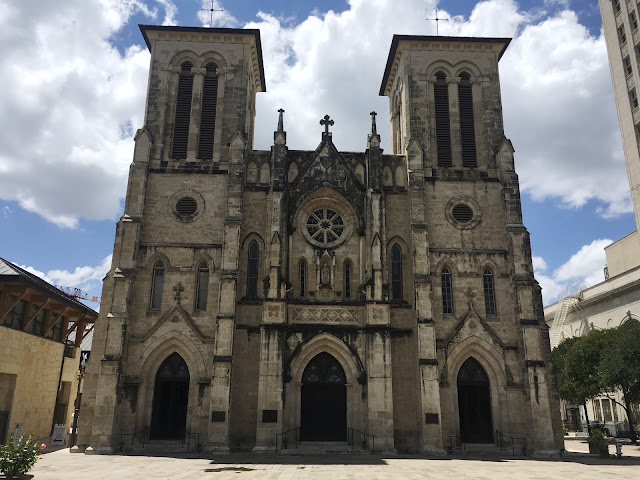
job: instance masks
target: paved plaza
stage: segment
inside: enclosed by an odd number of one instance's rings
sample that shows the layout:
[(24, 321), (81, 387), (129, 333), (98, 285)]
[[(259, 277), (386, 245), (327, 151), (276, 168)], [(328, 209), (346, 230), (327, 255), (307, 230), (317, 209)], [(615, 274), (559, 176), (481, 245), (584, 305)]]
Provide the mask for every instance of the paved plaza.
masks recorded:
[[(385, 456), (373, 455), (295, 456), (255, 455), (247, 454), (215, 455), (210, 458), (186, 458), (152, 457), (140, 455), (94, 455), (72, 454), (66, 449), (44, 454), (30, 473), (35, 474), (35, 480), (87, 480), (116, 479), (120, 480), (161, 479), (191, 480), (202, 479), (283, 479), (327, 479), (336, 480), (343, 479), (384, 480), (407, 479), (515, 479), (523, 480), (542, 479), (572, 479), (640, 478), (640, 447), (625, 445), (622, 459), (600, 459), (593, 455), (587, 455), (586, 443), (574, 440), (566, 442), (567, 451), (563, 457), (548, 459), (523, 459), (506, 456), (481, 459), (455, 457)], [(611, 454), (615, 449), (610, 445)]]

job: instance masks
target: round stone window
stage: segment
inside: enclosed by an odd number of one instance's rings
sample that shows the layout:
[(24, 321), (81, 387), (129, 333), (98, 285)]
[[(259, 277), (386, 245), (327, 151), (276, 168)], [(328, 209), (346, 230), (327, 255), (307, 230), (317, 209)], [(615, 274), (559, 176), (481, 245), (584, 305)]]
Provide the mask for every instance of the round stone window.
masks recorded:
[(196, 214), (197, 210), (197, 202), (194, 198), (189, 196), (185, 196), (179, 200), (176, 204), (176, 211), (180, 216), (185, 217), (191, 217)]
[(297, 229), (305, 240), (313, 246), (325, 249), (334, 248), (349, 240), (357, 224), (357, 218), (353, 210), (348, 203), (328, 195), (310, 199), (301, 206), (296, 216)]
[(338, 241), (343, 234), (345, 229), (345, 223), (340, 214), (329, 208), (324, 208), (313, 211), (308, 217), (306, 226), (309, 237), (319, 243), (328, 244)]
[(191, 222), (198, 218), (200, 214), (204, 209), (204, 199), (199, 193), (192, 190), (182, 190), (174, 194), (169, 201), (169, 210), (175, 219), (181, 222)]
[(470, 229), (476, 226), (480, 222), (481, 218), (480, 207), (476, 201), (468, 197), (457, 197), (451, 199), (447, 204), (445, 212), (447, 218), (452, 225), (460, 229)]

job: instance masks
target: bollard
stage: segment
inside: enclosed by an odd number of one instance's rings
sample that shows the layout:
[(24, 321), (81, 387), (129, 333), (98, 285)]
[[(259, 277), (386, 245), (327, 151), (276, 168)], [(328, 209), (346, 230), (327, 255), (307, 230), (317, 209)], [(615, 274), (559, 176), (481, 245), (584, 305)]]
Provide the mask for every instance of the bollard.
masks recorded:
[(615, 441), (616, 455), (619, 459), (622, 455), (622, 450), (621, 452), (622, 444), (620, 438), (616, 438)]

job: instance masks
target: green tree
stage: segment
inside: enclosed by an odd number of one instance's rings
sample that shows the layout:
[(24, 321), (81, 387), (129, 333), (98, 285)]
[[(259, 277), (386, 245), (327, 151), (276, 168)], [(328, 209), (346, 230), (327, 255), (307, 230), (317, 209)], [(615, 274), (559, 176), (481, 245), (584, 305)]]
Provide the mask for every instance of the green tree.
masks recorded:
[(603, 393), (618, 390), (622, 393), (624, 404), (616, 401), (625, 411), (628, 419), (632, 443), (636, 444), (637, 436), (635, 428), (636, 424), (631, 406), (634, 403), (640, 403), (640, 321), (630, 320), (616, 328), (609, 330), (606, 353), (601, 359), (599, 372), (603, 386)]

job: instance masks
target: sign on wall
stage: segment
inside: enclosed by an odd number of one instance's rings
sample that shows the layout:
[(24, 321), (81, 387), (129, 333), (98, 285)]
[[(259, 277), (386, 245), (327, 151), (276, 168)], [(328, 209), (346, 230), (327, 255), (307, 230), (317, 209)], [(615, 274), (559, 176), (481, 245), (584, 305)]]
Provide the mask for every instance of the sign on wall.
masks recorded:
[(16, 426), (14, 430), (14, 447), (17, 448), (18, 444), (18, 443), (24, 432), (24, 424), (20, 423), (15, 425)]

